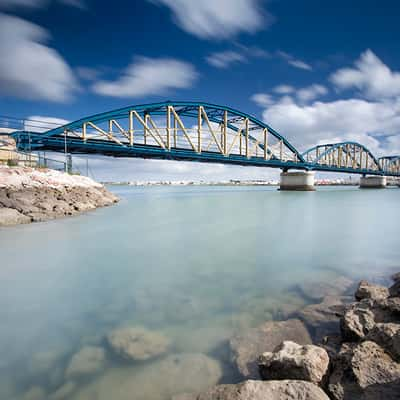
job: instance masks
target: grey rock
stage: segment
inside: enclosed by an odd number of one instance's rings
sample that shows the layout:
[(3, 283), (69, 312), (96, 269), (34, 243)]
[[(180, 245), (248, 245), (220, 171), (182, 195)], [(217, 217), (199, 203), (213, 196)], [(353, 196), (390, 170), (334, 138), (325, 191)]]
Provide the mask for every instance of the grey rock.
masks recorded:
[(259, 356), (265, 352), (272, 352), (283, 340), (290, 340), (303, 345), (312, 343), (312, 340), (307, 329), (301, 321), (297, 319), (288, 319), (290, 320), (280, 322), (272, 321), (267, 322), (260, 326), (249, 330), (246, 334), (234, 337), (230, 341), (230, 346), (233, 360), (242, 376), (246, 378), (258, 379), (259, 375), (257, 361)]
[(108, 344), (116, 354), (127, 360), (136, 361), (146, 360), (160, 355), (166, 352), (171, 342), (163, 335), (157, 332), (148, 330), (142, 327), (128, 327), (114, 330), (107, 337)]
[(359, 344), (343, 344), (342, 348), (337, 358), (334, 363), (334, 368), (329, 380), (329, 389), (332, 399), (337, 400), (366, 400), (381, 399), (390, 400), (399, 399), (400, 387), (400, 364), (396, 363), (382, 348), (372, 341), (366, 341)]
[(395, 282), (400, 281), (400, 272), (396, 272), (398, 273), (394, 273), (391, 277), (391, 279)]
[(309, 382), (296, 380), (263, 381), (249, 380), (238, 384), (219, 385), (199, 395), (191, 398), (198, 400), (329, 400), (328, 396), (316, 385)]
[(400, 297), (400, 280), (397, 280), (389, 289), (390, 296), (393, 297)]
[(307, 381), (318, 384), (323, 380), (328, 370), (329, 362), (329, 357), (325, 349), (314, 345), (306, 345), (302, 346), (290, 341), (285, 341), (272, 352), (267, 352), (262, 354), (259, 359), (259, 371), (262, 379), (269, 380), (294, 379)]
[(374, 327), (368, 334), (365, 339), (372, 341), (376, 343), (380, 346), (388, 353), (392, 356), (392, 358), (398, 362), (400, 362), (400, 324), (390, 323), (377, 323)]
[(343, 338), (348, 341), (356, 341), (365, 338), (369, 331), (374, 327), (375, 323), (375, 316), (373, 312), (369, 303), (364, 301), (365, 302), (354, 303), (345, 313), (341, 319), (340, 324)]
[(367, 299), (371, 299), (375, 300), (380, 299), (384, 299), (388, 297), (389, 295), (389, 291), (387, 287), (372, 284), (364, 280), (362, 280), (359, 284), (355, 294), (355, 298), (358, 300)]

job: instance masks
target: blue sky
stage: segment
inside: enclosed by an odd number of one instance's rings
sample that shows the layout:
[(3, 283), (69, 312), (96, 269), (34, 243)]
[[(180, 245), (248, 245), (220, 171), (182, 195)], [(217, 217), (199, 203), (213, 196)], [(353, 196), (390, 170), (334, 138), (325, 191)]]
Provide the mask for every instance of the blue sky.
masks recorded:
[[(349, 139), (361, 142), (377, 155), (400, 153), (400, 58), (398, 50), (399, 34), (398, 18), (400, 6), (396, 1), (347, 1), (323, 2), (319, 1), (259, 0), (155, 0), (106, 2), (90, 0), (0, 0), (0, 114), (54, 121), (72, 121), (83, 116), (124, 106), (162, 100), (201, 100), (230, 106), (257, 116), (267, 122), (302, 150), (318, 143)], [(97, 159), (90, 161), (100, 179), (185, 179), (263, 178), (275, 175), (268, 169), (199, 165), (164, 161)]]

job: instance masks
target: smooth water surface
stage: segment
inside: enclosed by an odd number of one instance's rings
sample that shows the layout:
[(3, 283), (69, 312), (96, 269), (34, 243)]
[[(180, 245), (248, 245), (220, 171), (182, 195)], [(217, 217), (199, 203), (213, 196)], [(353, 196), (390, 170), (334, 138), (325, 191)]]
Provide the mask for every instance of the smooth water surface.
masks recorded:
[[(315, 192), (278, 192), (276, 188), (256, 187), (204, 187), (111, 187), (122, 199), (118, 205), (72, 218), (17, 227), (0, 229), (1, 266), (0, 271), (0, 399), (40, 399), (44, 392), (45, 398), (83, 400), (143, 400), (167, 400), (176, 392), (187, 390), (187, 385), (173, 384), (162, 358), (130, 364), (111, 356), (103, 338), (116, 327), (139, 326), (160, 332), (171, 340), (170, 354), (187, 353), (205, 354), (221, 363), (224, 383), (234, 379), (226, 343), (231, 336), (267, 320), (281, 318), (284, 312), (302, 307), (306, 301), (295, 288), (305, 282), (329, 281), (343, 274), (357, 278), (382, 274), (400, 264), (400, 189), (362, 190), (355, 188), (320, 188)], [(108, 354), (106, 367), (97, 374), (71, 379), (64, 373), (72, 356), (86, 345), (103, 346)], [(178, 372), (182, 377), (189, 371)]]

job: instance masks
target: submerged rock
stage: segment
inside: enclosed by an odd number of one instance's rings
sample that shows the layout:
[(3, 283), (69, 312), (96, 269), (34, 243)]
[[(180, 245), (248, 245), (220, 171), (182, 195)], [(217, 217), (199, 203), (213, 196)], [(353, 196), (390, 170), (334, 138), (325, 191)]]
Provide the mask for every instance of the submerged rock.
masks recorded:
[(105, 352), (101, 347), (88, 346), (83, 348), (71, 358), (70, 362), (67, 368), (65, 373), (66, 377), (79, 377), (96, 373), (100, 371), (104, 368), (106, 359)]
[(33, 386), (35, 387), (32, 387), (27, 391), (23, 394), (21, 400), (42, 400), (46, 399), (46, 393), (44, 389), (42, 387), (38, 386)]
[(49, 400), (65, 400), (70, 398), (70, 397), (76, 389), (77, 387), (75, 383), (73, 382), (67, 382), (63, 385), (56, 391), (49, 396)]
[(142, 327), (129, 327), (125, 328), (116, 329), (107, 336), (107, 341), (114, 352), (119, 356), (127, 360), (136, 361), (146, 360), (160, 355), (166, 352), (170, 344), (169, 339), (157, 332), (148, 330)]
[(296, 313), (295, 316), (302, 320), (310, 331), (314, 341), (318, 343), (322, 341), (325, 336), (334, 335), (340, 333), (340, 318), (345, 312), (346, 303), (351, 302), (351, 297), (329, 296), (323, 298), (322, 303), (309, 305)]
[(345, 276), (341, 276), (329, 282), (308, 282), (298, 286), (303, 295), (307, 298), (315, 301), (319, 301), (328, 296), (341, 296), (347, 294), (354, 285), (354, 281)]
[(334, 363), (334, 369), (329, 381), (329, 390), (334, 400), (345, 400), (349, 399), (353, 400), (380, 399), (390, 400), (399, 399), (400, 389), (400, 364), (395, 362), (382, 348), (372, 341), (366, 341), (360, 344), (344, 344), (337, 358)]
[(181, 397), (175, 397), (174, 400), (329, 400), (328, 396), (317, 386), (309, 382), (298, 380), (263, 381), (249, 380), (235, 385), (231, 384), (223, 385), (219, 385), (201, 394), (191, 396), (185, 395)]
[(77, 393), (71, 400), (86, 400), (90, 399), (103, 400), (165, 400), (170, 399), (174, 396), (183, 393), (198, 393), (217, 384), (222, 376), (222, 370), (220, 364), (215, 360), (203, 354), (194, 354), (182, 353), (173, 355), (138, 366), (128, 366), (106, 369), (104, 373)]
[(323, 380), (327, 372), (329, 364), (329, 357), (325, 349), (314, 345), (306, 345), (302, 346), (290, 341), (285, 341), (272, 352), (267, 352), (262, 354), (259, 359), (259, 369), (260, 375), (264, 380), (285, 379), (293, 379), (309, 381), (318, 384)]
[(384, 299), (388, 297), (389, 295), (389, 291), (387, 287), (372, 284), (364, 280), (362, 280), (359, 284), (355, 294), (355, 298), (360, 301), (360, 300), (365, 299), (374, 299), (372, 300)]
[(290, 319), (290, 320), (278, 322), (274, 321), (269, 321), (258, 327), (249, 330), (246, 334), (237, 336), (230, 340), (230, 346), (233, 360), (242, 376), (246, 378), (258, 379), (259, 375), (257, 361), (259, 356), (263, 353), (273, 351), (283, 340), (290, 340), (303, 345), (313, 343), (308, 331), (302, 322), (297, 319)]

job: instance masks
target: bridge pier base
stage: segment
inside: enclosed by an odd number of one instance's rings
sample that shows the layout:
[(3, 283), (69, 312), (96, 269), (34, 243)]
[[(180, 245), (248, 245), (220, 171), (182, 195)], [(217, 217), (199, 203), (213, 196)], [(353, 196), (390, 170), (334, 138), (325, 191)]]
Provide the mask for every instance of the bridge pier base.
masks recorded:
[(282, 172), (280, 175), (280, 190), (303, 191), (315, 191), (314, 181), (315, 173), (311, 171), (300, 171), (298, 172)]
[(386, 176), (361, 176), (360, 179), (360, 188), (385, 188), (387, 184), (387, 180)]

